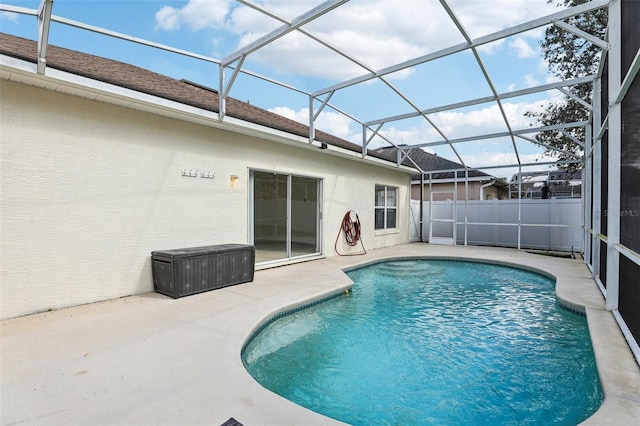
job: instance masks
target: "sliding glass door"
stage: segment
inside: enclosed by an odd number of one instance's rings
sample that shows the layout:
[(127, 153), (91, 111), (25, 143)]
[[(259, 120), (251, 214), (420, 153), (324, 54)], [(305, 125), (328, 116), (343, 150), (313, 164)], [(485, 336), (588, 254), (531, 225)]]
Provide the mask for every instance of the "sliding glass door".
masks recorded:
[(256, 262), (279, 259), (287, 257), (287, 206), (288, 180), (287, 176), (269, 173), (253, 172), (252, 176), (253, 186), (253, 229), (254, 243), (256, 250)]
[(296, 257), (306, 255), (320, 253), (319, 238), (319, 180), (310, 178), (290, 176), (291, 219), (290, 223), (291, 233), (291, 250), (290, 257)]
[(252, 216), (253, 224), (252, 229), (253, 243), (256, 249), (256, 263), (284, 260), (320, 253), (320, 194), (321, 184), (319, 179), (274, 173), (270, 172), (251, 171), (252, 195)]

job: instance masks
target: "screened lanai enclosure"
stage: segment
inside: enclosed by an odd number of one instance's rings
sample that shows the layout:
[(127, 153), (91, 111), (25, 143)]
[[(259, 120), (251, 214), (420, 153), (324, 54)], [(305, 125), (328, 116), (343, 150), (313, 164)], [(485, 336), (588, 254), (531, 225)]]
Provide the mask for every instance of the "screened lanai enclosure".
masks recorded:
[[(64, 14), (57, 14), (58, 1), (44, 0), (32, 9), (10, 1), (0, 5), (4, 16), (28, 16), (38, 22), (26, 36), (38, 40), (37, 74), (47, 72), (47, 48), (51, 42), (74, 49), (78, 38), (89, 39), (96, 52), (135, 64), (141, 51), (152, 50), (166, 56), (155, 63), (171, 63), (170, 73), (207, 76), (193, 83), (220, 93), (217, 120), (227, 120), (226, 100), (231, 97), (284, 114), (298, 113), (294, 118), (304, 125), (309, 144), (321, 149), (327, 146), (316, 137), (321, 130), (358, 144), (363, 158), (383, 149), (396, 148), (396, 163), (416, 169), (412, 184), (433, 195), (415, 200), (410, 220), (412, 239), (436, 244), (490, 245), (569, 252), (583, 257), (639, 362), (640, 358), (640, 131), (640, 2), (633, 0), (607, 0), (512, 3), (515, 10), (502, 21), (482, 21), (492, 2), (455, 0), (386, 2), (393, 8), (378, 11), (370, 1), (336, 0), (309, 2), (220, 2), (219, 7), (227, 11), (217, 28), (223, 28), (233, 17), (252, 16), (262, 25), (229, 50), (218, 49), (216, 55), (197, 53), (203, 50), (162, 36), (153, 41), (134, 35), (135, 29), (120, 31), (72, 19), (72, 10), (60, 1)], [(320, 253), (321, 183), (316, 179), (265, 170), (252, 170), (252, 241), (265, 259)], [(597, 67), (580, 69), (575, 75), (549, 75), (545, 82), (531, 78), (530, 69), (518, 65), (547, 34), (555, 31), (575, 47), (596, 50)], [(537, 200), (523, 198), (523, 175), (536, 170), (568, 169), (579, 170), (582, 186), (572, 199), (549, 198)], [(496, 179), (517, 175), (507, 199), (471, 199), (468, 195), (471, 172), (480, 170)], [(421, 168), (410, 155), (416, 149), (459, 163), (446, 194), (434, 198), (433, 177), (444, 170)], [(181, 9), (168, 5), (158, 13), (158, 29), (177, 28), (198, 2), (189, 2)], [(414, 45), (397, 51), (375, 36), (389, 25), (410, 36)], [(562, 115), (554, 122), (535, 119), (552, 104), (560, 105), (573, 100), (581, 111)], [(609, 19), (599, 34), (583, 27), (584, 17), (595, 12)], [(400, 21), (399, 9), (407, 9), (411, 15), (429, 17), (428, 25)], [(496, 61), (495, 52), (508, 47), (515, 53), (505, 62)], [(61, 28), (74, 30), (75, 36), (56, 37)], [(125, 2), (111, 5), (127, 13)], [(350, 22), (347, 27), (335, 28), (337, 22)], [(90, 2), (75, 7), (93, 7)], [(397, 212), (390, 204), (385, 211)], [(552, 65), (561, 70), (562, 61)]]

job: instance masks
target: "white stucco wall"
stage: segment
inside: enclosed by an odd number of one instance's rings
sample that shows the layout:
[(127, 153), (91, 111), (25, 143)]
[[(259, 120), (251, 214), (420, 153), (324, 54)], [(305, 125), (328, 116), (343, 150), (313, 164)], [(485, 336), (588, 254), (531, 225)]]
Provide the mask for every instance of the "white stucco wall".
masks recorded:
[[(1, 314), (3, 318), (152, 291), (150, 252), (154, 250), (227, 243), (247, 243), (249, 238), (249, 170), (253, 168), (323, 178), (323, 251), (326, 256), (334, 256), (333, 246), (341, 219), (348, 209), (357, 209), (363, 224), (363, 241), (367, 250), (408, 242), (409, 173), (328, 155), (320, 150), (303, 149), (46, 90), (1, 79), (0, 114), (0, 150)], [(373, 228), (375, 183), (398, 186), (400, 203), (398, 229), (392, 232), (376, 233)], [(216, 172), (216, 179), (182, 177), (182, 169)], [(239, 175), (239, 181), (232, 186), (229, 175)]]

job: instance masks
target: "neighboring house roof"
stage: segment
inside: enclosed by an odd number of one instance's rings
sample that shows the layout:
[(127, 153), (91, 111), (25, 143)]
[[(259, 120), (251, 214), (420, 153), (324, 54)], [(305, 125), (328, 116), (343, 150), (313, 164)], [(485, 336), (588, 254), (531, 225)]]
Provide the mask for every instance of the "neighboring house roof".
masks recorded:
[[(582, 178), (581, 171), (568, 172), (560, 170), (553, 170), (549, 171), (544, 171), (522, 172), (521, 175), (523, 183), (534, 182), (560, 182), (581, 181)], [(510, 179), (510, 183), (518, 183), (518, 174), (514, 174)]]
[(558, 170), (548, 172), (548, 178), (549, 182), (555, 181), (560, 182), (582, 181), (582, 174), (580, 170), (571, 172), (569, 172)]
[[(420, 148), (412, 148), (409, 152), (409, 156), (425, 173), (425, 178), (429, 178), (428, 171), (439, 171), (431, 175), (433, 180), (439, 180), (454, 179), (454, 170), (458, 170), (458, 179), (465, 179), (464, 166), (455, 162), (427, 152)], [(476, 169), (468, 169), (468, 176), (473, 177), (486, 178), (487, 180), (496, 179), (495, 177)], [(398, 148), (392, 147), (378, 149), (375, 151), (392, 157), (397, 159)], [(410, 161), (405, 159), (404, 164), (409, 166), (413, 166)], [(411, 179), (419, 179), (421, 175), (414, 175)], [(405, 145), (400, 145), (400, 148), (409, 148)], [(442, 170), (453, 170), (448, 172)]]
[[(194, 83), (169, 77), (129, 64), (89, 54), (49, 45), (47, 49), (46, 63), (48, 67), (128, 89), (210, 111), (219, 112), (219, 97), (217, 91)], [(309, 137), (309, 127), (298, 122), (227, 96), (226, 101), (226, 114), (231, 117), (303, 137)], [(0, 54), (2, 54), (37, 64), (37, 43), (31, 40), (3, 33), (0, 33)], [(316, 129), (315, 139), (323, 143), (358, 153), (362, 151), (361, 146)], [(381, 152), (369, 151), (367, 155), (391, 162), (396, 163), (396, 157), (390, 157)]]
[[(581, 171), (568, 172), (560, 170), (554, 170), (550, 171), (521, 172), (521, 186), (519, 186), (518, 174), (514, 174), (509, 183), (511, 193), (517, 193), (521, 190), (527, 197), (536, 198), (548, 198), (546, 197), (561, 198), (580, 197), (581, 192), (582, 180)], [(546, 196), (542, 195), (546, 192)]]

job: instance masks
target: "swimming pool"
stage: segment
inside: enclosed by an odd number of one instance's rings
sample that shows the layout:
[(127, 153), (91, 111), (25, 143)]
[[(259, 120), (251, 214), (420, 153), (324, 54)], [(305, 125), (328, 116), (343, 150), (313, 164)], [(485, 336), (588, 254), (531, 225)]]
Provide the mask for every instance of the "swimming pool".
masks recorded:
[(563, 309), (555, 301), (553, 280), (539, 274), (506, 266), (447, 260), (399, 260), (376, 264), (348, 272), (354, 283), (351, 295), (338, 297), (280, 317), (267, 325), (248, 342), (242, 355), (247, 370), (265, 387), (296, 403), (333, 418), (356, 425), (387, 424), (576, 424), (593, 414), (603, 400), (585, 318)]

